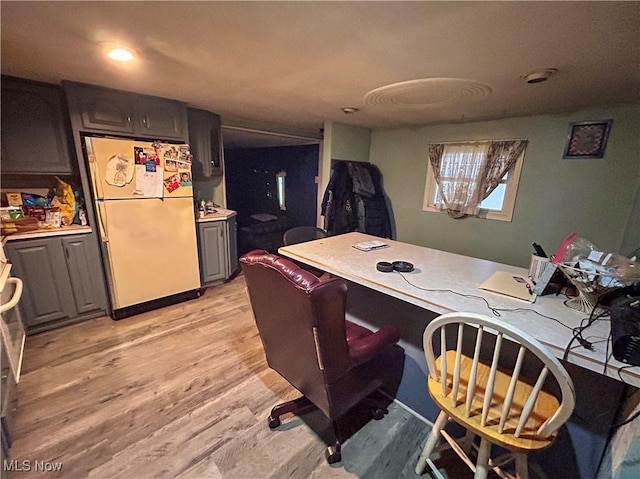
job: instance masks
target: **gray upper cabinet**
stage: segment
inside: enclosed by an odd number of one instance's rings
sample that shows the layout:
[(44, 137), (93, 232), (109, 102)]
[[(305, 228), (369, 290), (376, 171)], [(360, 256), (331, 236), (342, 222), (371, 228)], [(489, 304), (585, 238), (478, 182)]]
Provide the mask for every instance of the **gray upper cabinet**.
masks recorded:
[(74, 169), (70, 154), (69, 139), (66, 126), (65, 108), (62, 91), (58, 86), (7, 77), (2, 77), (1, 140), (2, 174), (59, 174), (64, 175), (73, 174)]
[(194, 158), (193, 173), (196, 178), (201, 176), (205, 177), (222, 176), (222, 170), (223, 146), (221, 131), (221, 121), (220, 116), (208, 111), (198, 109), (188, 108), (187, 110), (188, 118), (190, 150)]
[(102, 89), (89, 86), (80, 85), (70, 90), (78, 101), (81, 118), (81, 125), (88, 130), (135, 134), (133, 95), (128, 93)]
[(179, 102), (153, 97), (137, 96), (137, 102), (140, 126), (143, 135), (164, 138), (186, 139), (187, 133), (187, 121), (186, 106)]
[(178, 101), (89, 85), (65, 81), (63, 85), (66, 91), (73, 122), (76, 127), (88, 132), (109, 133), (163, 140), (176, 140), (187, 141), (188, 137), (186, 104)]

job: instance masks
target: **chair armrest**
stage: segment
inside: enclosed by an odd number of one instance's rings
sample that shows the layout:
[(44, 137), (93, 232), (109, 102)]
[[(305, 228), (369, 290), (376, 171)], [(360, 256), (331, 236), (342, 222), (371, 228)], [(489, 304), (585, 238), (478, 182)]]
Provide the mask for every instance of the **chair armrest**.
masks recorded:
[(367, 361), (375, 356), (384, 349), (398, 342), (400, 336), (398, 328), (392, 325), (384, 325), (377, 331), (371, 334), (353, 339), (348, 342), (349, 354), (353, 367)]

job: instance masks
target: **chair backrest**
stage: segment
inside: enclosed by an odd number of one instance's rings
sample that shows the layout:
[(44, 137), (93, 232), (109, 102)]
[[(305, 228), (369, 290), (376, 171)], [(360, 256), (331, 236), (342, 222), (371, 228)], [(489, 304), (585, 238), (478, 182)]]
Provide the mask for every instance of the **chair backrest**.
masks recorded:
[(313, 226), (301, 226), (299, 227), (295, 227), (288, 230), (284, 233), (283, 238), (284, 245), (291, 245), (327, 237), (327, 232), (320, 228)]
[(350, 363), (345, 331), (345, 312), (347, 288), (345, 281), (338, 278), (321, 281), (314, 275), (304, 270), (288, 259), (260, 250), (256, 250), (241, 256), (240, 261), (247, 285), (248, 294), (261, 340), (269, 366), (278, 372), (295, 387), (321, 408), (329, 403), (326, 394), (326, 384), (342, 376)]
[[(431, 395), (436, 389), (442, 401), (447, 401), (447, 407), (458, 408), (466, 417), (477, 416), (479, 427), (493, 427), (493, 434), (506, 435), (510, 434), (518, 438), (524, 435), (548, 438), (570, 417), (575, 404), (575, 394), (572, 381), (564, 367), (539, 341), (503, 320), (472, 313), (448, 313), (440, 316), (431, 322), (424, 331), (423, 342), (430, 377), (429, 386)], [(549, 373), (556, 379), (561, 401), (555, 399), (544, 406), (535, 403), (542, 401), (544, 395), (551, 396), (542, 388)], [(524, 377), (525, 355), (527, 364), (533, 359), (538, 379)], [(439, 342), (445, 353), (436, 358), (434, 352), (434, 342)]]

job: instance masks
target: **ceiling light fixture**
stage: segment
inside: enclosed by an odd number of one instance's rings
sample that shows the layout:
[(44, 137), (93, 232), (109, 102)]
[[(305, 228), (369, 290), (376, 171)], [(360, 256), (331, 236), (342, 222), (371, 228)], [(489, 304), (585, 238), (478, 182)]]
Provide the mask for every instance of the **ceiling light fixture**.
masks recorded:
[(129, 61), (133, 59), (134, 53), (131, 49), (119, 46), (111, 49), (107, 52), (108, 57), (114, 60), (124, 62)]
[(355, 113), (359, 111), (359, 109), (354, 107), (344, 107), (340, 109), (345, 113), (345, 114), (350, 115)]
[(551, 75), (555, 74), (558, 70), (554, 68), (549, 68), (545, 69), (537, 70), (521, 76), (521, 79), (525, 80), (528, 84), (538, 83), (546, 81)]

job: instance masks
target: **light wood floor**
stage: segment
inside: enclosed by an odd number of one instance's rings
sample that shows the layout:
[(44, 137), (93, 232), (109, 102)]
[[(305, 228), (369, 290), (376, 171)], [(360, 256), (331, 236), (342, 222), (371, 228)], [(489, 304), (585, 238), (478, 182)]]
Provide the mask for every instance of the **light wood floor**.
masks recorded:
[(204, 297), (119, 321), (105, 317), (28, 337), (19, 389), (19, 407), (15, 441), (10, 453), (13, 460), (46, 461), (62, 463), (60, 473), (11, 473), (11, 478), (38, 477), (87, 478), (367, 478), (415, 478), (414, 468), (419, 450), (428, 432), (426, 425), (393, 403), (385, 419), (370, 422), (343, 445), (343, 461), (330, 467), (324, 460), (324, 445), (310, 425), (324, 421), (323, 415), (286, 419), (276, 431), (268, 429), (266, 419), (272, 405), (298, 395), (285, 380), (267, 367), (246, 296), (244, 278), (240, 275), (229, 283), (207, 290)]

